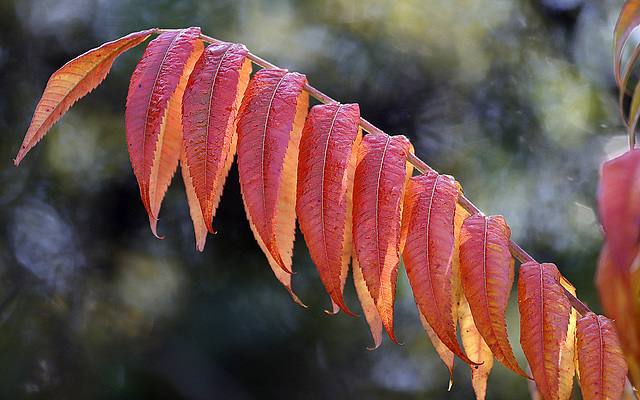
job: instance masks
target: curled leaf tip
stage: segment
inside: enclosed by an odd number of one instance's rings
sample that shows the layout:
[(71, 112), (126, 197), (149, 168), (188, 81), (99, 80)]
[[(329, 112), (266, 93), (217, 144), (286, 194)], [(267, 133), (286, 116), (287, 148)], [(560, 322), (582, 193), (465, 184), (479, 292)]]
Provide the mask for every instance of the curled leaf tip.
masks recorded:
[(381, 342), (376, 342), (375, 344), (374, 342), (374, 347), (366, 347), (367, 350), (371, 351), (375, 350), (380, 346)]
[(154, 217), (151, 215), (149, 215), (150, 228), (151, 228), (152, 233), (156, 238), (160, 239), (164, 239), (164, 236), (159, 236), (157, 232), (157, 224), (159, 220), (158, 218)]

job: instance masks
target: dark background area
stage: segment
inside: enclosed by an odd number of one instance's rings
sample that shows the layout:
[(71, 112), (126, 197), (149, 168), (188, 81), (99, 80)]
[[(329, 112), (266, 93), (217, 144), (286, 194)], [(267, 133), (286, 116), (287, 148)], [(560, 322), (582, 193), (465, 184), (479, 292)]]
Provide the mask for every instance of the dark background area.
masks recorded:
[[(266, 1), (0, 0), (0, 399), (473, 399), (468, 367), (458, 360), (452, 390), (447, 392), (448, 374), (422, 329), (405, 274), (400, 272), (396, 305), (396, 335), (402, 347), (385, 338), (379, 350), (365, 350), (373, 344), (364, 318), (325, 314), (330, 302), (299, 234), (295, 245), (293, 289), (308, 308), (298, 306), (274, 277), (249, 228), (242, 204), (235, 166), (231, 173), (204, 252), (197, 253), (181, 177), (175, 177), (160, 213), (159, 240), (152, 236), (126, 151), (124, 109), (129, 78), (144, 49), (144, 44), (120, 56), (104, 83), (74, 106), (16, 168), (12, 163), (49, 76), (70, 59), (105, 42), (142, 29), (200, 26), (205, 34), (221, 40), (246, 44), (249, 50), (283, 68), (304, 73), (312, 85), (340, 102), (358, 102), (363, 116), (389, 134), (404, 134), (413, 142), (418, 156), (439, 172), (454, 175), (472, 201), (487, 214), (504, 214), (515, 240), (540, 262), (554, 262), (578, 290), (578, 296), (596, 312), (600, 309), (592, 280), (601, 238), (595, 207), (598, 168), (602, 161), (625, 149), (626, 141), (618, 112), (612, 68), (612, 32), (622, 1), (544, 0), (404, 0)], [(527, 382), (497, 363), (489, 378), (487, 399), (526, 398)], [(514, 298), (507, 314), (510, 337), (521, 366), (526, 364), (518, 343), (518, 312)], [(360, 308), (349, 278), (346, 296), (350, 309)]]

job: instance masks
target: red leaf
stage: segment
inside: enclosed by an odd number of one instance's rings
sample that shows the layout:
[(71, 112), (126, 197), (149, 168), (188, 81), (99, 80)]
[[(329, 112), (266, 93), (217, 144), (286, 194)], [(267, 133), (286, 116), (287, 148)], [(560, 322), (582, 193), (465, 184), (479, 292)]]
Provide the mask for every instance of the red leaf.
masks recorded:
[(140, 187), (141, 197), (149, 216), (152, 232), (157, 236), (156, 228), (157, 216), (164, 194), (177, 167), (182, 144), (181, 109), (182, 93), (178, 93), (171, 99), (183, 78), (185, 86), (190, 70), (187, 66), (190, 62), (194, 63), (202, 49), (201, 42), (198, 38), (201, 29), (195, 27), (186, 29), (162, 33), (148, 45), (131, 78), (127, 100), (127, 107), (125, 115), (128, 147), (132, 166)]
[(249, 79), (252, 67), (251, 61), (246, 58), (248, 51), (242, 44), (221, 43), (209, 45), (195, 66), (185, 90), (183, 106), (184, 143), (189, 172), (204, 220), (209, 231), (213, 233), (211, 222), (217, 208), (227, 174), (235, 156), (237, 139), (236, 130), (236, 114)]
[(498, 360), (514, 372), (524, 377), (529, 377), (519, 368), (508, 339), (505, 314), (514, 279), (514, 264), (509, 249), (510, 230), (502, 216), (493, 216), (487, 217), (480, 214), (474, 214), (464, 221), (461, 232), (460, 260), (462, 284), (476, 327)]
[[(599, 256), (596, 278), (596, 285), (603, 308), (609, 317), (613, 319), (616, 326), (620, 343), (627, 360), (629, 372), (629, 379), (636, 388), (640, 381), (640, 305), (638, 299), (640, 295), (640, 270), (638, 266), (640, 259), (640, 254), (637, 254), (632, 265), (626, 270), (620, 268), (620, 264), (615, 263), (610, 244), (605, 240)], [(628, 269), (633, 268), (633, 272)]]
[(441, 341), (462, 360), (468, 363), (474, 363), (465, 355), (456, 338), (456, 319), (454, 319), (453, 303), (452, 270), (454, 247), (454, 221), (458, 192), (453, 178), (431, 171), (426, 174), (414, 177), (409, 180), (405, 197), (402, 223), (403, 260), (418, 308)]
[(295, 211), (298, 153), (300, 137), (308, 108), (308, 93), (303, 90), (306, 83), (305, 75), (272, 69), (262, 69), (256, 73), (250, 82), (242, 102), (238, 117), (238, 164), (241, 189), (246, 212), (256, 239), (267, 256), (274, 272), (290, 292), (290, 276), (286, 278), (291, 272), (291, 260), (295, 229)]
[(640, 149), (633, 149), (618, 157), (605, 163), (602, 167), (598, 191), (598, 213), (604, 231), (605, 241), (601, 250), (596, 277), (596, 285), (605, 314), (614, 320), (619, 333), (619, 338), (628, 362), (630, 380), (636, 386), (640, 385), (640, 271), (638, 267), (640, 260), (640, 212), (638, 205), (640, 201)]
[(352, 251), (352, 209), (353, 181), (358, 144), (361, 138), (359, 105), (355, 104), (341, 105), (337, 103), (314, 106), (308, 116), (301, 137), (298, 169), (297, 212), (300, 228), (305, 238), (312, 259), (333, 302), (349, 315), (353, 315), (346, 307), (342, 295)]
[(616, 399), (621, 398), (627, 373), (627, 365), (618, 340), (613, 322), (603, 316), (597, 316), (593, 313), (588, 313), (577, 322), (577, 360), (580, 372), (579, 379), (584, 400), (597, 399)]
[(618, 157), (605, 163), (602, 167), (600, 181), (597, 194), (599, 218), (605, 233), (605, 239), (611, 248), (614, 261), (620, 270), (628, 270), (633, 260), (640, 249), (640, 207), (636, 207), (640, 202), (640, 149), (633, 149)]
[[(521, 346), (532, 370), (532, 374), (538, 387), (544, 398), (548, 400), (569, 398), (571, 391), (571, 386), (574, 374), (573, 362), (567, 363), (568, 357), (563, 353), (567, 340), (572, 311), (571, 306), (560, 285), (560, 274), (555, 265), (548, 263), (527, 262), (520, 266), (518, 286), (518, 300), (521, 317)], [(573, 360), (573, 352), (570, 359)]]
[(151, 29), (130, 34), (117, 40), (106, 43), (75, 58), (53, 73), (48, 82), (41, 99), (36, 107), (35, 112), (20, 149), (14, 162), (16, 167), (27, 153), (47, 132), (54, 123), (79, 99), (91, 91), (101, 83), (108, 73), (115, 59), (125, 51), (141, 43), (158, 30)]
[(402, 202), (407, 172), (407, 163), (406, 158), (411, 146), (407, 138), (403, 136), (371, 135), (365, 135), (358, 150), (358, 158), (355, 176), (353, 204), (353, 231), (355, 251), (368, 289), (375, 302), (385, 328), (391, 339), (395, 341), (393, 330), (393, 303), (395, 295), (395, 284), (399, 262), (400, 228)]

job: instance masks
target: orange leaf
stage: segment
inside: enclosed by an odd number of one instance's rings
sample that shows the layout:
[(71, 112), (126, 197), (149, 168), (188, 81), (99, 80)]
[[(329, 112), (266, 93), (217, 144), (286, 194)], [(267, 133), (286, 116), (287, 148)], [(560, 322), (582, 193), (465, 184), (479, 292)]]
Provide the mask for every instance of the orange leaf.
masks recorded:
[(468, 363), (474, 363), (465, 355), (456, 338), (456, 320), (454, 320), (453, 304), (452, 269), (454, 246), (454, 218), (458, 194), (453, 178), (431, 171), (426, 174), (414, 177), (409, 180), (405, 197), (402, 224), (403, 244), (403, 260), (418, 308), (441, 341), (462, 360)]
[[(201, 29), (195, 27), (187, 29), (165, 32), (150, 42), (131, 77), (125, 115), (128, 147), (131, 161), (140, 189), (142, 201), (149, 215), (152, 232), (157, 236), (156, 227), (158, 214), (164, 194), (177, 167), (182, 145), (181, 105), (183, 90), (194, 63), (202, 51), (202, 43), (198, 38)], [(182, 82), (181, 90), (176, 90)]]
[(517, 374), (529, 378), (518, 366), (508, 339), (505, 314), (514, 279), (514, 264), (509, 249), (510, 230), (502, 216), (492, 216), (488, 217), (480, 214), (474, 214), (465, 220), (462, 227), (460, 239), (460, 255), (461, 275), (464, 292), (478, 330), (499, 361)]
[(470, 358), (478, 361), (481, 365), (470, 365), (472, 381), (472, 385), (477, 399), (481, 400), (485, 398), (487, 381), (490, 372), (494, 363), (494, 354), (489, 347), (478, 330), (466, 298), (462, 296), (461, 303), (459, 309), (459, 314), (462, 343), (466, 352)]
[(358, 144), (361, 138), (359, 105), (355, 104), (341, 105), (336, 103), (313, 106), (308, 116), (301, 137), (298, 169), (297, 212), (300, 228), (305, 238), (312, 259), (333, 302), (349, 315), (353, 315), (346, 307), (342, 295), (352, 251), (352, 209), (353, 181)]
[(407, 173), (407, 163), (406, 158), (411, 146), (407, 138), (403, 136), (391, 136), (376, 134), (371, 134), (364, 137), (358, 150), (354, 187), (353, 206), (353, 233), (355, 249), (360, 267), (369, 292), (374, 300), (385, 328), (391, 339), (395, 342), (393, 331), (393, 305), (395, 294), (395, 284), (399, 262), (400, 226), (403, 194)]
[[(451, 282), (452, 302), (452, 315), (454, 322), (458, 322), (458, 308), (463, 297), (463, 290), (461, 278), (460, 263), (459, 251), (460, 247), (460, 232), (465, 219), (469, 217), (469, 213), (459, 204), (456, 204), (453, 225), (454, 223), (454, 247), (452, 257)], [(458, 188), (458, 193), (463, 194), (459, 185), (456, 181), (456, 185)]]
[(246, 212), (256, 239), (269, 259), (271, 267), (284, 285), (291, 291), (284, 276), (291, 274), (291, 260), (295, 229), (295, 212), (298, 152), (301, 133), (308, 108), (308, 93), (303, 89), (307, 81), (304, 75), (288, 72), (284, 70), (262, 69), (255, 74), (246, 90), (238, 116), (238, 164), (242, 195)]
[(352, 265), (354, 284), (358, 298), (361, 304), (362, 309), (371, 332), (374, 342), (374, 346), (367, 349), (372, 350), (380, 346), (382, 339), (382, 331), (383, 327), (381, 318), (376, 307), (375, 302), (368, 289), (362, 273), (361, 269), (358, 265), (357, 257), (354, 254), (352, 258), (353, 260)]
[(185, 156), (184, 146), (180, 158), (181, 171), (186, 192), (190, 211), (190, 215), (193, 222), (196, 241), (196, 247), (198, 251), (203, 251), (206, 243), (206, 239), (208, 231), (196, 193), (196, 191), (191, 177), (189, 173), (189, 166)]
[(423, 314), (419, 312), (420, 321), (431, 342), (440, 358), (448, 369), (450, 374), (449, 387), (448, 389), (450, 389), (453, 383), (453, 370), (454, 366), (455, 354), (441, 341), (436, 333), (428, 322)]
[(533, 377), (540, 391), (545, 399), (549, 400), (570, 398), (571, 386), (574, 374), (573, 362), (566, 364), (567, 358), (563, 351), (566, 344), (572, 311), (571, 306), (560, 285), (560, 274), (555, 264), (547, 263), (527, 262), (520, 266), (518, 286), (518, 300), (521, 317), (521, 336), (520, 340), (522, 348), (531, 368)]
[(75, 58), (53, 73), (36, 108), (35, 112), (20, 149), (14, 161), (16, 167), (27, 153), (47, 132), (56, 121), (79, 99), (91, 91), (101, 83), (108, 73), (115, 59), (125, 51), (141, 43), (158, 30), (151, 29), (130, 34), (117, 40), (106, 43)]
[(620, 398), (624, 389), (627, 367), (624, 355), (620, 347), (613, 322), (603, 316), (597, 316), (593, 313), (588, 313), (577, 322), (577, 359), (580, 371), (579, 379), (584, 399), (588, 400), (593, 399)]
[[(576, 340), (577, 320), (578, 314), (576, 309), (572, 307), (570, 315), (568, 327), (566, 329), (565, 343), (562, 345), (558, 367), (561, 372), (559, 375), (559, 398), (572, 398), (574, 376), (576, 375)], [(571, 283), (561, 276), (559, 283), (562, 286), (575, 297), (577, 292)]]
[(246, 58), (248, 51), (242, 44), (220, 43), (209, 45), (195, 66), (185, 90), (183, 105), (184, 142), (187, 164), (203, 217), (209, 232), (214, 233), (211, 224), (212, 219), (215, 214), (227, 175), (235, 156), (237, 139), (236, 130), (236, 114), (249, 79), (252, 67), (251, 61)]

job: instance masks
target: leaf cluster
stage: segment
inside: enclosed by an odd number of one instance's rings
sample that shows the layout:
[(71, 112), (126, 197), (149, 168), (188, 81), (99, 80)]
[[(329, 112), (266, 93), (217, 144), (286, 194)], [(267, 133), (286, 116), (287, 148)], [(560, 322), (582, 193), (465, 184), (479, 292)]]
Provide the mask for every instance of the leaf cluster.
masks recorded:
[[(575, 290), (553, 264), (536, 262), (510, 240), (510, 230), (502, 216), (486, 216), (468, 202), (455, 178), (437, 173), (413, 155), (413, 146), (405, 136), (388, 136), (361, 118), (358, 104), (339, 104), (309, 85), (304, 75), (280, 69), (250, 53), (243, 45), (223, 43), (203, 35), (197, 27), (175, 30), (152, 29), (133, 33), (89, 51), (66, 64), (51, 76), (15, 161), (16, 165), (73, 103), (93, 89), (105, 78), (115, 58), (155, 34), (160, 35), (149, 43), (130, 80), (125, 117), (128, 150), (152, 232), (156, 237), (159, 212), (166, 192), (180, 164), (198, 249), (203, 251), (227, 176), (236, 155), (244, 207), (254, 236), (276, 276), (298, 303), (303, 304), (292, 289), (292, 252), (297, 221), (333, 305), (332, 314), (341, 310), (353, 316), (342, 296), (350, 265), (358, 298), (377, 347), (381, 344), (383, 328), (394, 342), (393, 321), (396, 279), (402, 259), (424, 328), (451, 374), (455, 355), (470, 366), (477, 398), (484, 398), (487, 379), (495, 358), (515, 373), (533, 380), (544, 399), (569, 399), (577, 372), (585, 398), (620, 397), (624, 387), (627, 366), (611, 321), (588, 311), (575, 296)], [(524, 372), (516, 360), (507, 335), (505, 312), (515, 278), (515, 255), (519, 260), (518, 301), (521, 317), (521, 345), (529, 364), (530, 373)], [(309, 110), (309, 94), (322, 101)], [(264, 67), (252, 74), (253, 63)]]

